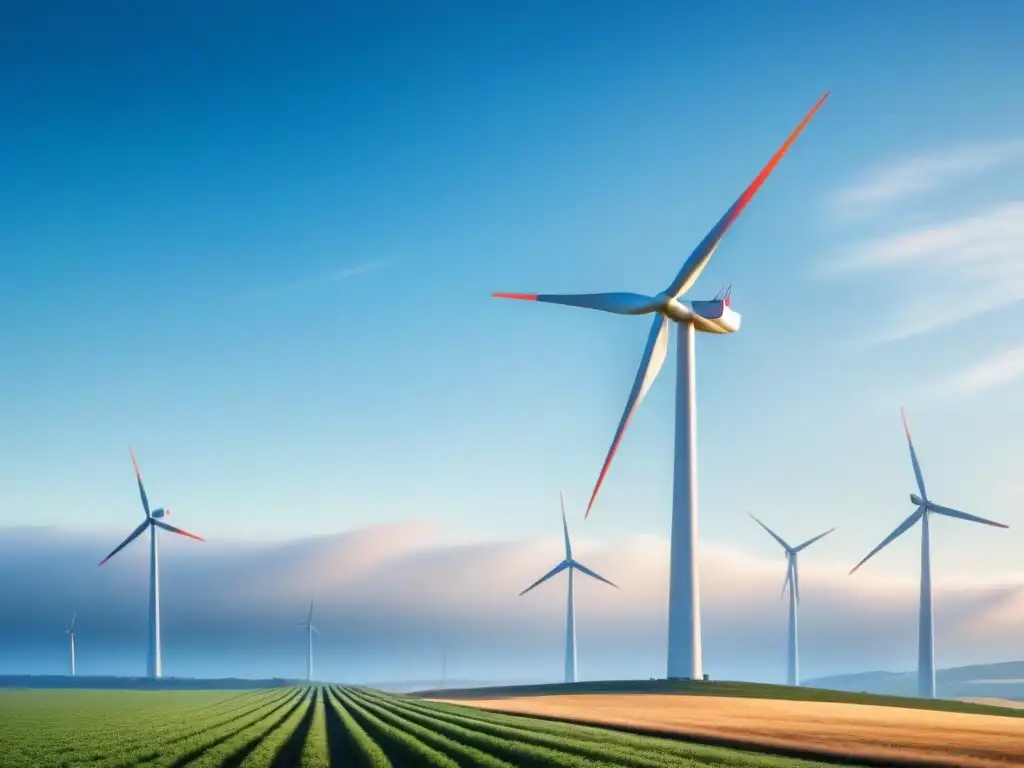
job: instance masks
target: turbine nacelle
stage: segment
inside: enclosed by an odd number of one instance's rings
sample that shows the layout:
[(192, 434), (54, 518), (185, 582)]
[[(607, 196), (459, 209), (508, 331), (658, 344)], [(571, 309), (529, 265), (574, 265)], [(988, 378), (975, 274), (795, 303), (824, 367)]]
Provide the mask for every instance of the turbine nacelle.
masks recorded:
[(916, 506), (927, 506), (928, 503), (916, 494), (912, 493), (909, 496), (910, 501)]
[(728, 301), (723, 299), (687, 302), (672, 298), (668, 298), (660, 311), (675, 322), (692, 323), (696, 331), (720, 334), (734, 333), (739, 331), (741, 323), (741, 315), (730, 308)]
[(171, 514), (170, 508), (160, 508), (152, 511), (150, 516), (154, 518), (161, 518), (167, 516)]

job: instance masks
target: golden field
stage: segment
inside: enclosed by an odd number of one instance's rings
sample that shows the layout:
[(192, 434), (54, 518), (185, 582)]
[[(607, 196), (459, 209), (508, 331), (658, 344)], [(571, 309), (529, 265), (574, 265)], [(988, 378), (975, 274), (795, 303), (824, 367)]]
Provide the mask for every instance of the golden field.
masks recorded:
[(449, 703), (509, 713), (550, 717), (590, 725), (616, 726), (693, 739), (725, 739), (758, 748), (783, 748), (809, 750), (822, 755), (893, 761), (903, 765), (921, 763), (968, 768), (992, 768), (1024, 764), (1024, 718), (861, 704), (662, 694), (603, 694), (597, 693), (470, 700), (462, 697)]

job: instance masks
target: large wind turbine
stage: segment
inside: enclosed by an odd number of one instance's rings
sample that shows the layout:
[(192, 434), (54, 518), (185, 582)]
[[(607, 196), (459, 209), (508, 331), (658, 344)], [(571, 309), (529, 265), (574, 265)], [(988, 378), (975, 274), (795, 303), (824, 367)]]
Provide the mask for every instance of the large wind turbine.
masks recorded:
[(560, 490), (560, 498), (563, 526), (565, 550), (565, 558), (558, 565), (529, 587), (521, 592), (520, 597), (562, 571), (568, 569), (568, 582), (565, 651), (565, 682), (570, 683), (576, 682), (577, 665), (576, 660), (576, 640), (573, 571), (578, 571), (618, 589), (616, 585), (580, 563), (573, 558), (570, 538), (565, 514), (564, 497)]
[(787, 562), (787, 573), (783, 588), (784, 593), (788, 586), (789, 592), (788, 656), (787, 675), (787, 684), (791, 686), (799, 686), (798, 631), (798, 605), (800, 596), (799, 587), (798, 553), (835, 530), (832, 528), (794, 547), (790, 545), (756, 517), (748, 512), (753, 519), (782, 546), (786, 554)]
[(200, 541), (205, 539), (166, 523), (161, 518), (170, 515), (171, 510), (162, 508), (151, 510), (139, 468), (133, 451), (130, 446), (130, 453), (136, 477), (145, 517), (144, 521), (123, 541), (99, 563), (100, 567), (148, 529), (150, 536), (150, 580), (149, 603), (149, 632), (147, 666), (147, 677), (159, 679), (162, 675), (162, 662), (160, 632), (160, 602), (157, 528)]
[(1009, 526), (931, 502), (928, 498), (922, 473), (912, 441), (905, 413), (901, 407), (901, 415), (919, 494), (910, 494), (910, 499), (916, 510), (851, 570), (851, 574), (857, 570), (873, 556), (915, 525), (920, 519), (922, 526), (918, 666), (918, 695), (922, 698), (936, 698), (936, 688), (934, 650), (933, 597), (932, 593), (929, 526), (931, 513), (1007, 529)]
[(701, 624), (697, 562), (698, 531), (695, 384), (695, 331), (722, 334), (739, 331), (741, 316), (730, 308), (730, 294), (710, 301), (681, 302), (681, 297), (691, 288), (714, 253), (723, 237), (830, 94), (825, 93), (758, 175), (690, 255), (670, 285), (654, 297), (627, 292), (568, 295), (510, 293), (493, 293), (494, 297), (554, 303), (626, 315), (655, 314), (639, 368), (613, 440), (593, 490), (585, 517), (589, 514), (627, 426), (664, 363), (668, 352), (670, 322), (678, 324), (674, 476), (671, 532), (667, 677), (700, 679), (702, 675)]
[(313, 633), (320, 635), (320, 633), (312, 623), (314, 604), (312, 597), (310, 603), (308, 617), (306, 621), (296, 625), (297, 627), (307, 629), (308, 639), (306, 663), (306, 681), (312, 681)]
[(74, 677), (76, 673), (75, 640), (75, 627), (77, 612), (75, 612), (68, 627), (65, 632), (69, 637), (70, 665), (70, 676)]

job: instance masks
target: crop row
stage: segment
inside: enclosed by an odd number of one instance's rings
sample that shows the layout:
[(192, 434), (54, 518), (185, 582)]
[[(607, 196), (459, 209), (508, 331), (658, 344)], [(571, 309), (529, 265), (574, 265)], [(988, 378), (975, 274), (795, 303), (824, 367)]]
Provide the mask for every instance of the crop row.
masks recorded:
[(816, 764), (603, 729), (502, 714), (403, 697), (360, 688), (333, 686), (277, 689), (239, 694), (168, 696), (164, 693), (112, 693), (75, 696), (75, 691), (26, 696), (16, 707), (17, 694), (0, 694), (0, 764), (7, 768), (68, 768), (81, 765), (103, 768), (153, 767), (318, 768), (361, 766), (368, 768), (431, 766), (438, 768), (579, 767), (679, 768), (693, 766), (719, 766), (765, 768)]

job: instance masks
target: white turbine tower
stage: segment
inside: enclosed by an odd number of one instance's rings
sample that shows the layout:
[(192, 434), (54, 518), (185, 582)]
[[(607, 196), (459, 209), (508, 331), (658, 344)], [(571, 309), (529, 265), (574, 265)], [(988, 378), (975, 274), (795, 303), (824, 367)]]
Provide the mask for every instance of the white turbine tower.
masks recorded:
[(75, 626), (77, 614), (76, 611), (73, 615), (69, 625), (65, 631), (69, 638), (70, 666), (70, 676), (74, 677), (76, 673), (75, 637)]
[(321, 635), (312, 622), (314, 606), (314, 600), (311, 597), (308, 616), (306, 621), (296, 625), (297, 627), (306, 629), (308, 637), (306, 663), (306, 681), (312, 681), (313, 647), (313, 634)]
[(171, 510), (162, 508), (151, 511), (148, 499), (134, 454), (130, 447), (130, 452), (145, 516), (144, 521), (123, 541), (99, 563), (100, 567), (148, 529), (150, 534), (150, 579), (149, 602), (149, 628), (147, 666), (147, 677), (159, 679), (162, 675), (162, 662), (160, 632), (160, 600), (157, 528), (200, 541), (205, 539), (168, 524), (160, 519), (171, 514)]
[(920, 495), (910, 493), (910, 499), (916, 510), (851, 570), (851, 575), (877, 553), (915, 525), (920, 519), (922, 526), (918, 666), (918, 695), (922, 698), (936, 698), (934, 647), (933, 598), (932, 592), (929, 525), (931, 513), (1007, 529), (1006, 525), (933, 503), (928, 498), (922, 473), (912, 441), (905, 413), (901, 407), (901, 415), (917, 485)]
[(547, 294), (493, 293), (494, 297), (554, 303), (625, 315), (655, 314), (632, 390), (586, 509), (587, 517), (630, 420), (665, 362), (668, 351), (670, 323), (678, 324), (674, 475), (671, 529), (667, 677), (698, 679), (702, 678), (702, 657), (699, 589), (697, 563), (698, 531), (695, 383), (695, 331), (722, 334), (739, 331), (741, 316), (730, 308), (730, 293), (717, 300), (685, 302), (680, 300), (698, 278), (726, 233), (824, 102), (829, 93), (822, 96), (764, 168), (687, 259), (671, 284), (657, 296), (623, 293), (561, 295)]
[(576, 682), (576, 674), (577, 670), (576, 655), (575, 613), (573, 572), (578, 571), (593, 578), (617, 588), (615, 584), (578, 562), (573, 557), (570, 538), (565, 514), (564, 497), (560, 490), (560, 498), (564, 537), (565, 553), (565, 559), (554, 568), (526, 589), (521, 592), (520, 597), (562, 571), (568, 570), (566, 627), (565, 650), (565, 682), (570, 683)]
[(787, 685), (796, 686), (800, 684), (799, 669), (798, 636), (799, 632), (798, 619), (798, 607), (800, 596), (798, 562), (798, 553), (832, 532), (833, 528), (810, 539), (795, 547), (791, 546), (754, 515), (748, 513), (752, 519), (774, 538), (785, 551), (787, 560), (787, 573), (783, 588), (783, 593), (789, 588), (789, 609), (787, 663)]

